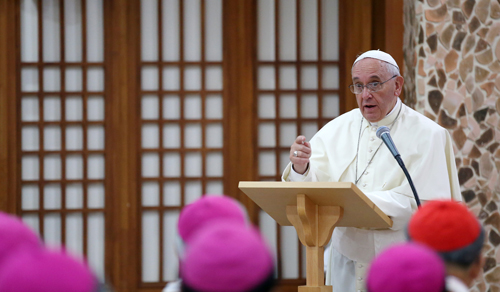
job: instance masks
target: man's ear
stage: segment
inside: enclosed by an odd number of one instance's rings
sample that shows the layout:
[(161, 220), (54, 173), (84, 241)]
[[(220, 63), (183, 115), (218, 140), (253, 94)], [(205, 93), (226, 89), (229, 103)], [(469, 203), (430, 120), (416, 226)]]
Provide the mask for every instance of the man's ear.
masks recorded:
[(471, 266), (469, 270), (469, 275), (472, 281), (478, 277), (485, 264), (485, 257), (481, 254), (479, 260), (474, 262)]
[(404, 82), (404, 78), (402, 76), (398, 76), (396, 77), (395, 78), (395, 96), (400, 96), (401, 93), (403, 88)]

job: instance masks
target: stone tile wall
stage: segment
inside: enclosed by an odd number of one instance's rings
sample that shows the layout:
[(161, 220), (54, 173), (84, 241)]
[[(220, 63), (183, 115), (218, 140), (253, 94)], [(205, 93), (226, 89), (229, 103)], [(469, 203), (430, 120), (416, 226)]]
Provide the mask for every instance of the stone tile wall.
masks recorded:
[(500, 206), (500, 181), (499, 177), (500, 163), (500, 26), (500, 0), (405, 0), (405, 82), (405, 102), (449, 130), (454, 140), (454, 147), (462, 192), (464, 200), (485, 226), (487, 241), (485, 245), (486, 261), (482, 275), (470, 291), (500, 291)]

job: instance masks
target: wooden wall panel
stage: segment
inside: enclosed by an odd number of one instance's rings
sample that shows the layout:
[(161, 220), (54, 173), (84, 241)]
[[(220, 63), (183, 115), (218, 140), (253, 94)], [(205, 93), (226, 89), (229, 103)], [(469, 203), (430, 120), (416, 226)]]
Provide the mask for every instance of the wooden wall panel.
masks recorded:
[(20, 165), (18, 157), (19, 149), (19, 133), (17, 125), (17, 117), (16, 113), (17, 103), (16, 95), (17, 89), (17, 76), (18, 76), (16, 60), (17, 60), (18, 26), (16, 25), (18, 17), (18, 1), (14, 0), (0, 1), (0, 210), (12, 213), (17, 211), (18, 204), (17, 196), (19, 189), (19, 185), (18, 181), (20, 170)]
[(136, 291), (139, 282), (140, 266), (138, 259), (140, 252), (137, 246), (140, 240), (137, 231), (137, 207), (138, 203), (137, 168), (138, 159), (136, 155), (138, 142), (137, 119), (139, 107), (137, 103), (138, 99), (136, 95), (139, 79), (136, 66), (138, 47), (139, 42), (135, 38), (139, 26), (137, 20), (139, 10), (135, 1), (123, 0), (105, 1), (105, 28), (106, 66), (105, 70), (107, 103), (106, 108), (107, 123), (106, 128), (106, 152), (107, 166), (106, 175), (109, 179), (106, 188), (106, 205), (108, 209), (106, 213), (106, 270), (113, 286), (119, 292)]

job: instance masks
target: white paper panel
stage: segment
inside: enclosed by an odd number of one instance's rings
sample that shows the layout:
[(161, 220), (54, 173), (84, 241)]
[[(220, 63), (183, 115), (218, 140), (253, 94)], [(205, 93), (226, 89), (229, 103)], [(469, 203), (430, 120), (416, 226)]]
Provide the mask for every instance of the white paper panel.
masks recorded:
[(263, 176), (270, 175), (275, 175), (276, 173), (276, 165), (275, 156), (274, 152), (270, 151), (263, 151), (259, 153), (259, 175)]
[(49, 209), (47, 210), (56, 209), (61, 209), (61, 185), (59, 184), (46, 184), (44, 187), (44, 209)]
[(197, 124), (186, 124), (185, 128), (184, 129), (184, 146), (187, 148), (201, 148), (202, 144), (202, 133), (201, 124), (195, 123)]
[(207, 95), (205, 99), (205, 118), (210, 119), (222, 119), (223, 117), (223, 103), (222, 96), (213, 94), (214, 95)]
[(318, 60), (318, 12), (317, 1), (300, 1), (301, 16), (300, 23), (301, 42), (300, 45), (301, 53), (300, 60)]
[(328, 89), (338, 89), (339, 87), (339, 70), (338, 66), (323, 66), (323, 74), (322, 79), (323, 85), (322, 83), (323, 88)]
[(44, 150), (61, 150), (61, 130), (60, 126), (48, 126), (44, 127)]
[(297, 85), (296, 69), (295, 66), (290, 66), (286, 65), (284, 66), (280, 66), (280, 72), (279, 70), (280, 78), (280, 88), (283, 89), (296, 89)]
[(279, 0), (279, 35), (280, 41), (279, 60), (297, 60), (296, 29), (296, 1), (283, 0)]
[(83, 148), (83, 131), (82, 126), (78, 125), (74, 125), (76, 126), (71, 125), (66, 127), (66, 145), (65, 145), (67, 150), (82, 150)]
[(90, 121), (103, 121), (104, 119), (105, 107), (104, 98), (101, 96), (89, 96), (87, 99), (87, 119)]
[(37, 126), (23, 126), (22, 129), (22, 150), (25, 151), (35, 151), (39, 149), (39, 131)]
[(61, 179), (61, 160), (60, 155), (48, 155), (44, 157), (44, 163), (43, 167), (44, 173), (44, 179), (47, 180), (57, 180)]
[(163, 247), (163, 258), (162, 262), (164, 266), (163, 269), (162, 281), (170, 281), (177, 280), (178, 278), (179, 263), (176, 251), (176, 244), (175, 242), (177, 234), (177, 223), (179, 215), (179, 211), (168, 211), (163, 214)]
[(186, 61), (199, 61), (201, 58), (201, 13), (200, 0), (184, 0), (184, 57)]
[(105, 222), (103, 213), (90, 213), (87, 220), (88, 224), (87, 235), (87, 245), (88, 249), (87, 260), (94, 271), (96, 272), (100, 279), (104, 279), (104, 246)]
[(61, 119), (61, 102), (59, 97), (55, 96), (45, 96), (43, 100), (43, 117), (45, 121), (60, 121)]
[(179, 153), (165, 153), (164, 157), (163, 158), (163, 172), (164, 172), (163, 176), (168, 177), (179, 177), (180, 175), (180, 162), (181, 162)]
[(104, 69), (101, 67), (89, 67), (87, 73), (88, 78), (87, 79), (87, 87), (88, 91), (93, 92), (97, 92), (104, 91), (104, 80), (105, 82)]
[(298, 269), (299, 265), (298, 254), (299, 244), (296, 231), (293, 226), (280, 226), (281, 232), (281, 251), (282, 269), (282, 278), (287, 279), (295, 279), (299, 277), (299, 273)]
[(42, 44), (43, 52), (43, 60), (46, 62), (56, 62), (60, 61), (60, 51), (59, 47), (60, 41), (60, 27), (59, 4), (59, 0), (42, 0), (42, 24), (43, 46)]
[(100, 154), (94, 154), (88, 156), (88, 170), (87, 177), (90, 179), (104, 179), (105, 177), (105, 162), (104, 155)]
[(275, 89), (275, 82), (276, 84), (275, 75), (275, 68), (272, 66), (259, 66), (258, 71), (258, 88), (261, 90), (270, 90)]
[(47, 92), (52, 92), (59, 91), (61, 90), (60, 75), (60, 69), (57, 67), (45, 67), (43, 70), (43, 90)]
[(202, 173), (201, 174), (202, 168), (202, 161), (201, 154), (197, 152), (189, 152), (191, 153), (186, 153), (185, 158), (185, 176), (188, 177), (201, 177)]
[(208, 181), (206, 187), (206, 193), (209, 194), (224, 194), (224, 189), (223, 182), (221, 181)]
[(275, 13), (275, 9), (274, 0), (258, 0), (257, 9), (257, 26), (258, 58), (259, 61), (275, 61), (275, 21), (274, 17)]
[(142, 205), (143, 207), (152, 206), (159, 206), (159, 184), (156, 182), (143, 182), (142, 185), (142, 190), (141, 194), (142, 200)]
[(205, 50), (205, 59), (208, 61), (222, 61), (222, 31), (222, 0), (212, 0), (210, 1), (205, 1), (205, 8), (206, 12), (205, 23), (205, 41), (206, 45)]
[(105, 144), (105, 131), (104, 126), (89, 126), (88, 129), (88, 134), (87, 138), (88, 144), (87, 146), (89, 150), (104, 150)]
[(159, 100), (157, 96), (153, 95), (145, 95), (142, 97), (141, 104), (141, 115), (142, 119), (146, 120), (153, 119), (158, 119), (159, 111), (158, 112), (159, 106)]
[(223, 84), (223, 71), (221, 66), (208, 66), (206, 69), (206, 75), (205, 88), (208, 90), (222, 90)]
[[(265, 212), (261, 210), (259, 212), (259, 226), (260, 232), (263, 236), (269, 245), (271, 249), (273, 254), (274, 262), (277, 263), (277, 225), (274, 219)], [(275, 275), (277, 272), (275, 269)], [(276, 267), (277, 270), (277, 264)]]
[(158, 154), (154, 153), (144, 153), (142, 157), (142, 176), (145, 177), (158, 177), (159, 175), (159, 158)]
[(159, 146), (159, 128), (158, 124), (154, 124), (150, 123), (148, 124), (143, 124), (142, 126), (141, 141), (142, 139), (141, 147), (146, 149), (149, 148), (158, 148)]
[(93, 184), (88, 184), (87, 193), (87, 204), (88, 208), (104, 208), (105, 204), (105, 196), (104, 198), (105, 193), (104, 184), (102, 183), (91, 183)]
[(165, 182), (163, 186), (163, 202), (165, 206), (180, 206), (181, 204), (181, 187), (179, 182), (177, 181), (168, 181), (170, 182)]
[(142, 69), (141, 79), (142, 81), (142, 90), (158, 90), (158, 68), (153, 66), (143, 66)]
[(317, 67), (315, 66), (302, 66), (301, 71), (301, 85), (302, 89), (317, 89), (318, 87), (318, 74)]
[(222, 177), (223, 175), (223, 156), (221, 152), (208, 152), (206, 156), (206, 176), (209, 177)]
[(205, 145), (208, 148), (222, 148), (223, 146), (223, 127), (221, 123), (211, 123), (206, 126)]
[(22, 179), (25, 180), (37, 180), (39, 177), (39, 161), (38, 156), (34, 155), (23, 155), (22, 160)]
[[(64, 2), (65, 24), (65, 60), (68, 62), (82, 62), (82, 14), (81, 16), (82, 11), (81, 0), (67, 0)], [(92, 16), (92, 15), (87, 14), (87, 17)]]
[(22, 197), (21, 202), (22, 206), (22, 210), (38, 210), (39, 208), (39, 190), (38, 185), (26, 184), (22, 186), (21, 195)]
[(169, 149), (179, 148), (181, 139), (180, 138), (180, 124), (169, 123), (164, 125), (163, 132), (163, 147)]
[(71, 213), (66, 216), (66, 242), (65, 247), (71, 252), (76, 255), (80, 255), (80, 258), (83, 254), (83, 219), (81, 213)]
[(39, 90), (38, 75), (38, 70), (34, 67), (23, 67), (21, 70), (21, 90), (24, 92), (36, 92)]
[(86, 0), (87, 6), (87, 60), (90, 62), (100, 62), (104, 61), (104, 24), (103, 11), (103, 0)]
[(302, 133), (306, 138), (309, 141), (319, 129), (317, 123), (311, 122), (313, 123), (304, 123), (302, 126)]
[(322, 116), (327, 117), (333, 118), (338, 116), (339, 114), (339, 98), (338, 94), (325, 94), (323, 97), (323, 111)]
[(142, 61), (158, 61), (158, 13), (159, 5), (157, 0), (140, 0), (141, 6), (141, 56)]
[(83, 105), (82, 98), (79, 96), (74, 96), (70, 97), (66, 97), (66, 120), (69, 121), (82, 121), (83, 117)]
[(201, 68), (198, 66), (186, 66), (184, 70), (184, 89), (187, 90), (201, 90)]
[(40, 231), (39, 224), (39, 219), (38, 214), (24, 214), (22, 217), (23, 222), (25, 223), (38, 234), (40, 234), (39, 229)]
[[(279, 169), (282, 170), (287, 166), (290, 161), (289, 154), (290, 156), (290, 154), (289, 150), (279, 151)], [(291, 146), (291, 143), (290, 144)]]
[(43, 221), (44, 229), (44, 240), (46, 245), (50, 247), (57, 247), (61, 246), (61, 221), (60, 214), (46, 214)]
[(339, 8), (338, 0), (321, 0), (322, 22), (321, 20), (322, 28), (322, 58), (325, 60), (339, 60), (339, 16), (338, 14)]
[(316, 94), (303, 94), (301, 98), (301, 116), (304, 118), (318, 118), (318, 98)]
[(38, 62), (38, 15), (37, 2), (32, 0), (21, 0), (20, 9), (20, 19), (21, 59), (22, 62)]
[(180, 31), (179, 18), (180, 14), (179, 5), (179, 0), (162, 0), (162, 18), (163, 46), (163, 59), (166, 61), (179, 61), (180, 39)]
[(179, 67), (175, 66), (166, 66), (164, 67), (163, 68), (163, 89), (166, 90), (179, 90), (180, 88), (180, 72)]
[(261, 147), (275, 147), (276, 143), (275, 139), (276, 135), (276, 129), (274, 123), (260, 123), (259, 126), (259, 139), (258, 146)]
[(282, 123), (280, 126), (280, 139), (279, 143), (281, 147), (290, 147), (293, 143), (295, 139), (297, 136), (297, 127), (296, 123)]
[(201, 97), (198, 95), (187, 95), (184, 99), (184, 118), (189, 119), (201, 119), (202, 117), (202, 106)]
[(82, 68), (80, 67), (67, 67), (66, 70), (66, 79), (65, 81), (66, 91), (71, 92), (82, 91)]
[(180, 100), (179, 96), (175, 95), (166, 95), (163, 100), (163, 118), (166, 119), (179, 119), (180, 117)]
[(275, 102), (275, 96), (271, 94), (260, 94), (258, 100), (258, 117), (263, 119), (267, 118), (269, 119), (273, 119), (276, 117)]
[(185, 190), (185, 200), (184, 204), (186, 205), (191, 203), (195, 201), (201, 197), (202, 195), (202, 187), (200, 182), (196, 181), (189, 181), (186, 183)]
[(71, 209), (79, 209), (83, 208), (83, 187), (81, 183), (74, 183), (66, 185), (66, 208)]
[(83, 160), (81, 155), (68, 155), (66, 158), (66, 178), (69, 179), (82, 179), (83, 177)]
[(280, 109), (279, 114), (281, 118), (296, 118), (297, 116), (297, 97), (293, 94), (282, 94), (280, 97)]
[(24, 121), (38, 121), (39, 119), (39, 110), (38, 106), (39, 102), (37, 97), (23, 97), (21, 103), (21, 120)]
[(159, 228), (159, 216), (157, 212), (143, 212), (142, 217), (142, 282), (155, 282), (159, 280), (159, 266), (160, 262), (159, 251), (159, 236), (158, 232)]

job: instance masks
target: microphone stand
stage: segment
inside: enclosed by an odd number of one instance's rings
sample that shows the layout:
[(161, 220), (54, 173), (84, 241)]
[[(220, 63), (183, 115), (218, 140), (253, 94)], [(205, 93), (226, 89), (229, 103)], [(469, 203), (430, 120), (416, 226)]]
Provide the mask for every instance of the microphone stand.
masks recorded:
[(422, 207), (421, 206), (420, 200), (415, 187), (412, 180), (410, 175), (407, 170), (402, 160), (400, 155), (398, 154), (395, 158), (398, 163), (402, 169), (409, 183), (415, 198), (418, 208)]

